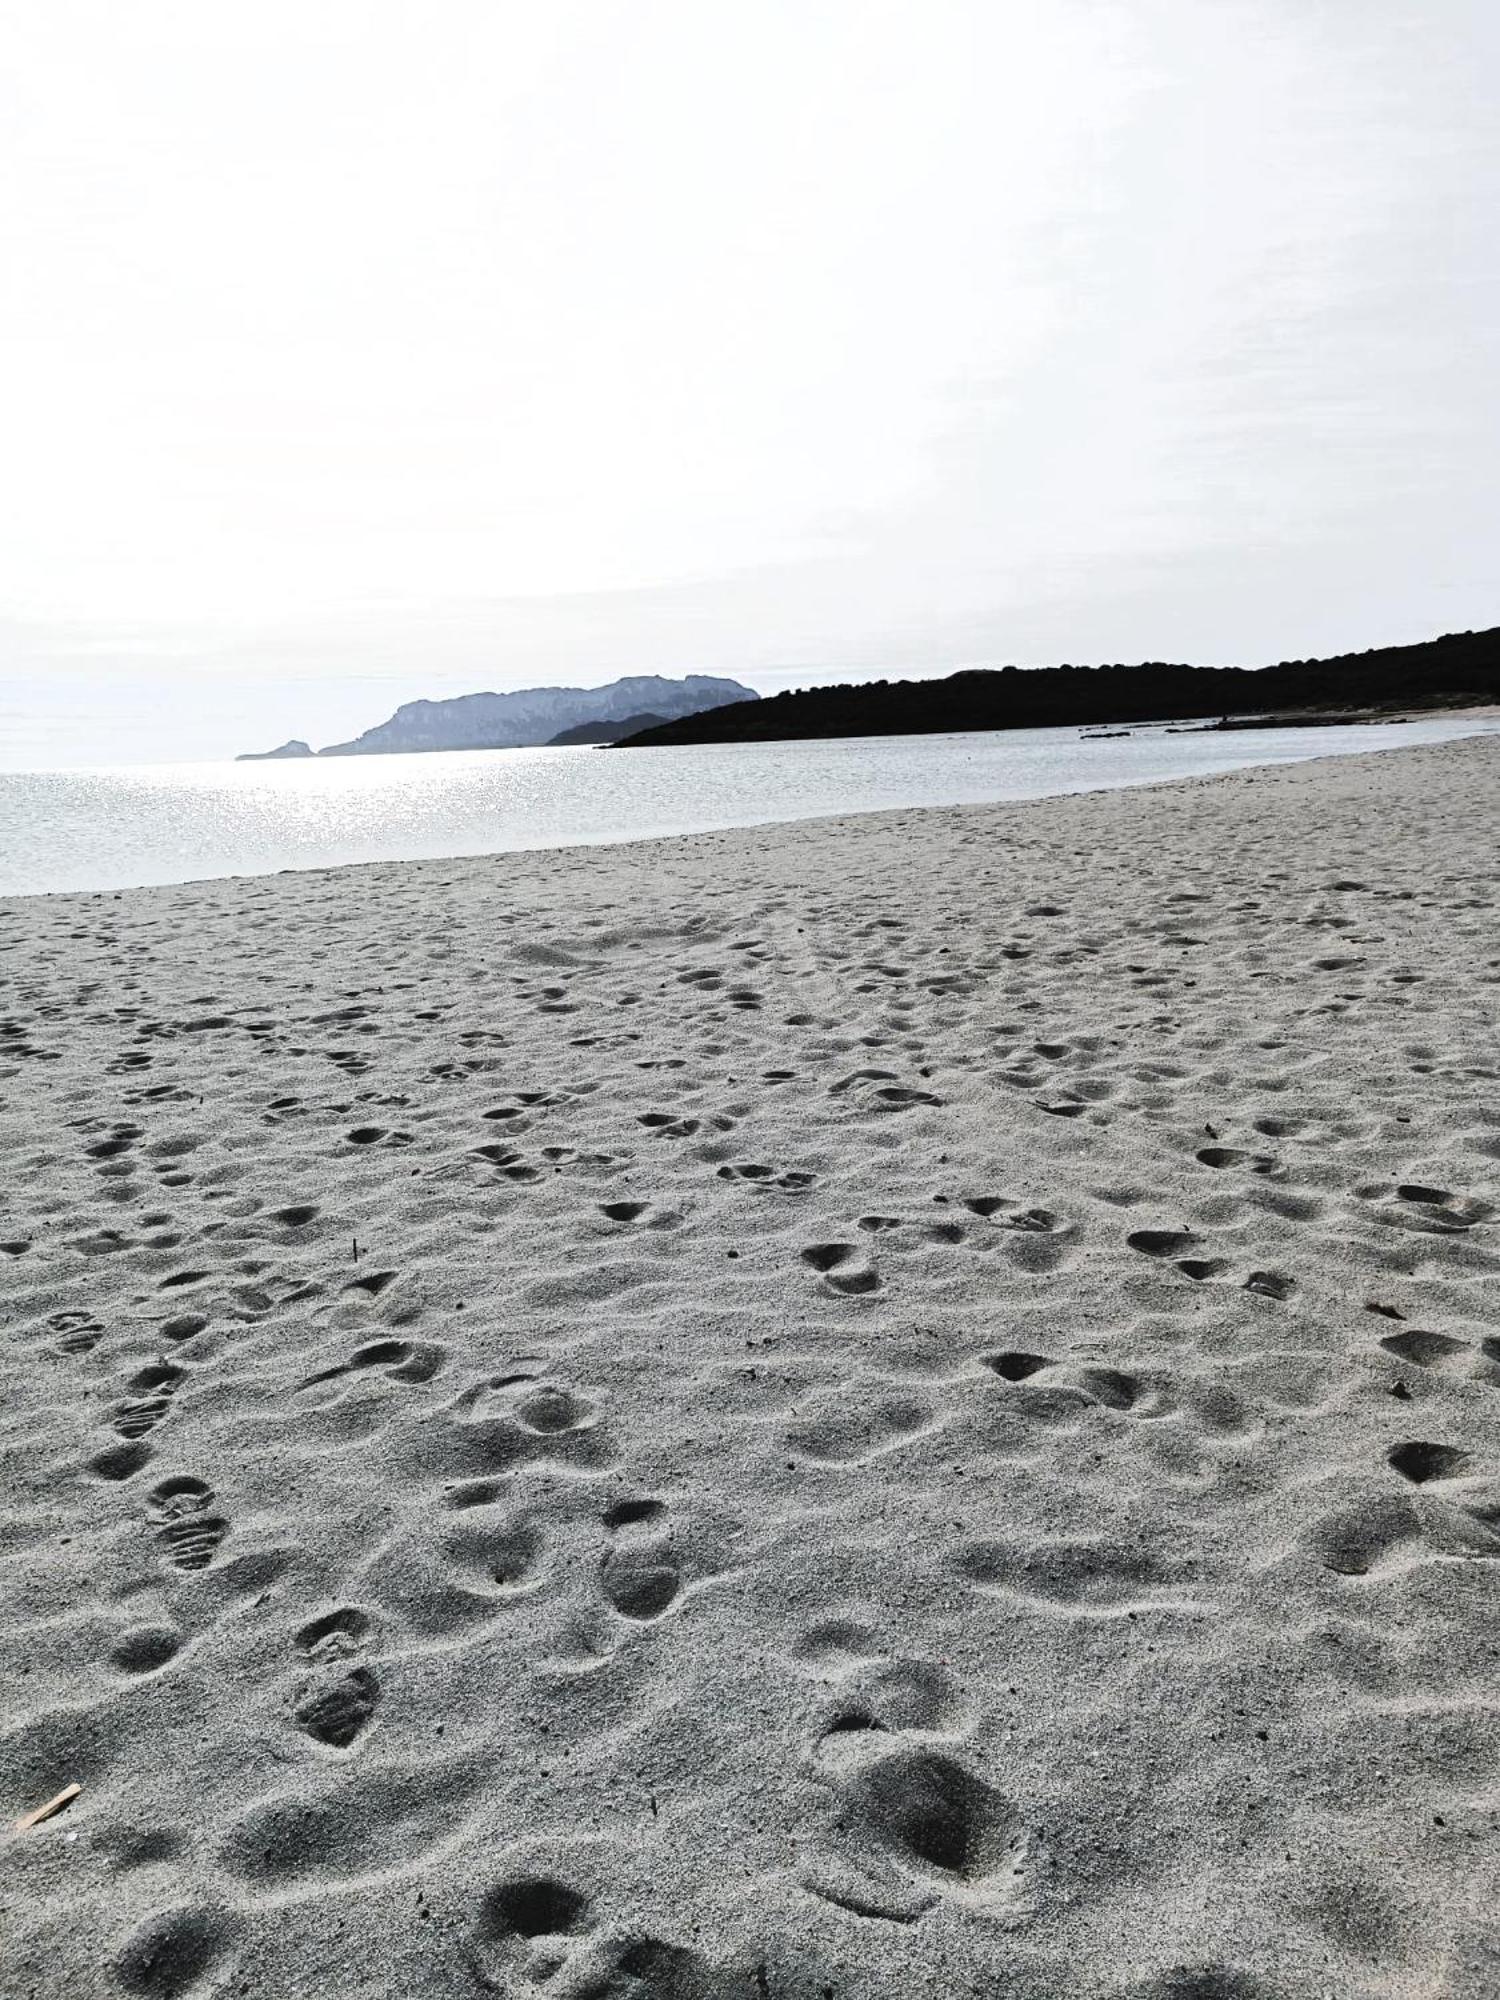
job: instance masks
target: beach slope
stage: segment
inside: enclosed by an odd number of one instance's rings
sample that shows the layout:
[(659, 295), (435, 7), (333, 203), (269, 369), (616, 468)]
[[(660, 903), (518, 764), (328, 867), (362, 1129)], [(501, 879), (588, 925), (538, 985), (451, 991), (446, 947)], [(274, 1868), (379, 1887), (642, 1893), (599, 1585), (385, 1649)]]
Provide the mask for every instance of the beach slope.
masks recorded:
[(1109, 794), (758, 829), (653, 843), (0, 903), (0, 1842), (0, 1981), (6, 1994), (865, 2000), (863, 1996), (1259, 2000), (1500, 1992), (1500, 1713), (1495, 1694), (1500, 1601), (1500, 744), (1476, 740)]

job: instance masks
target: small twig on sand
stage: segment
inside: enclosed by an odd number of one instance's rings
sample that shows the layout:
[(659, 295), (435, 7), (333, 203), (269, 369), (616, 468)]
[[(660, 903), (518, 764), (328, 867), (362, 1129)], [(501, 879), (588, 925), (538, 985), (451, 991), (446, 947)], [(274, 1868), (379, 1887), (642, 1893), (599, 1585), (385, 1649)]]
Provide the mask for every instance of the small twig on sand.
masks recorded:
[(67, 1786), (50, 1800), (19, 1819), (14, 1827), (17, 1834), (27, 1831), (65, 1809), (82, 1792), (82, 1786), (76, 1782)]

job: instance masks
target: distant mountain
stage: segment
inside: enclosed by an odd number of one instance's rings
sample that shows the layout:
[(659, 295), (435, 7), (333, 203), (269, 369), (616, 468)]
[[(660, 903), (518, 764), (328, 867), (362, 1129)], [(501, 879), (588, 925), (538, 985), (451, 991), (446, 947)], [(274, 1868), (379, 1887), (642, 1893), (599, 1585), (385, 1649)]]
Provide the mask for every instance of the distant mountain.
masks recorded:
[(608, 721), (596, 718), (561, 731), (549, 741), (549, 747), (568, 747), (611, 744), (619, 739), (662, 724), (667, 719), (659, 714), (647, 712), (625, 717), (618, 721)]
[(1331, 710), (1328, 720), (1349, 720), (1349, 710), (1431, 709), (1500, 701), (1500, 627), (1322, 660), (1296, 660), (1260, 669), (1227, 669), (1152, 662), (1139, 665), (962, 671), (942, 679), (827, 686), (788, 692), (661, 724), (623, 741), (617, 747), (964, 731), (1132, 722), (1317, 709)]
[(307, 743), (298, 739), (292, 739), (276, 748), (265, 752), (240, 754), (234, 761), (267, 761), (311, 758), (315, 754)]
[(730, 679), (691, 674), (681, 680), (654, 676), (631, 676), (597, 688), (537, 688), (504, 693), (485, 692), (438, 701), (419, 700), (403, 704), (390, 719), (349, 742), (327, 746), (318, 755), (339, 756), (514, 747), (547, 744), (560, 732), (586, 722), (612, 722), (647, 714), (671, 720), (729, 703), (746, 704), (756, 701), (754, 691)]

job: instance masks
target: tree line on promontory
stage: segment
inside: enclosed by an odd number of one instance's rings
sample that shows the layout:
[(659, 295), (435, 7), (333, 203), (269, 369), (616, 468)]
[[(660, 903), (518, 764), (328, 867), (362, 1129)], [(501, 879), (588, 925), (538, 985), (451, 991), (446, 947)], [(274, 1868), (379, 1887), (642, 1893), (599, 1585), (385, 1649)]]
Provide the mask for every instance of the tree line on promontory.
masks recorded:
[(1217, 718), (1231, 728), (1253, 715), (1300, 723), (1323, 718), (1336, 723), (1397, 712), (1448, 708), (1500, 701), (1500, 627), (1317, 660), (1293, 660), (1258, 669), (1205, 667), (1159, 662), (1113, 666), (973, 669), (936, 679), (887, 681), (814, 687), (718, 706), (663, 723), (616, 742), (618, 747), (968, 731)]

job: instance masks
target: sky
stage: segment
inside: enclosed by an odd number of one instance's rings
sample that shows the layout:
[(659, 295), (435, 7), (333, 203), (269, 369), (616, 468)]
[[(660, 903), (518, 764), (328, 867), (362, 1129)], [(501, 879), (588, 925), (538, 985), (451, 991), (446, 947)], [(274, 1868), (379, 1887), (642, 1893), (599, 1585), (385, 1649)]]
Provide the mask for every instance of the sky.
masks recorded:
[(346, 739), (412, 697), (691, 671), (730, 674), (761, 690), (987, 664), (1163, 659), (1252, 665), (1499, 624), (1495, 474), (1500, 458), (1498, 10), (1491, 0), (433, 0), (0, 0), (0, 768), (211, 758), (296, 737)]

